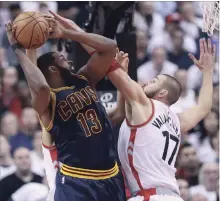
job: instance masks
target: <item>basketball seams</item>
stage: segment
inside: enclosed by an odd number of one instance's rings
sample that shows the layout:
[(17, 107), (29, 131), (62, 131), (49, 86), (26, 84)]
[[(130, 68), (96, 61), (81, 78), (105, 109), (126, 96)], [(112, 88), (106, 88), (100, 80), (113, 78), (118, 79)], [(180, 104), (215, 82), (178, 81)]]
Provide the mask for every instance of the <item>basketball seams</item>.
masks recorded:
[(21, 19), (20, 19), (12, 23), (15, 24), (20, 21), (25, 20), (32, 17), (35, 13), (34, 12), (32, 16), (31, 14), (31, 16), (26, 13), (22, 13), (25, 14), (29, 17)]
[(24, 26), (20, 31), (17, 36), (17, 38), (15, 33), (15, 36), (17, 40), (18, 38), (21, 33), (30, 23), (34, 21), (35, 20), (32, 20)]
[[(29, 15), (31, 17), (33, 18), (33, 20), (35, 20), (39, 26), (41, 30), (43, 36), (43, 42), (45, 37), (43, 31), (40, 25), (39, 22), (41, 22), (45, 24), (48, 25), (49, 25), (42, 21), (38, 21), (35, 19), (42, 17), (44, 18), (44, 16), (43, 15), (36, 18), (34, 18), (33, 15), (31, 16)], [(34, 13), (35, 14), (35, 13)], [(28, 14), (27, 15), (28, 15)]]
[(42, 17), (44, 16), (40, 16), (36, 18), (34, 18), (31, 16), (29, 17), (32, 17), (32, 20), (22, 28), (22, 31), (21, 29), (16, 39), (18, 39), (18, 38), (20, 34), (26, 26), (27, 26), (32, 22), (35, 20), (37, 22), (35, 19), (37, 19), (41, 17)]
[(33, 27), (31, 36), (28, 48), (29, 50), (32, 40), (35, 27), (38, 23), (35, 23)]
[(42, 29), (39, 23), (40, 22), (37, 22), (38, 26), (39, 26), (43, 36), (43, 41), (45, 41), (44, 38), (44, 34)]

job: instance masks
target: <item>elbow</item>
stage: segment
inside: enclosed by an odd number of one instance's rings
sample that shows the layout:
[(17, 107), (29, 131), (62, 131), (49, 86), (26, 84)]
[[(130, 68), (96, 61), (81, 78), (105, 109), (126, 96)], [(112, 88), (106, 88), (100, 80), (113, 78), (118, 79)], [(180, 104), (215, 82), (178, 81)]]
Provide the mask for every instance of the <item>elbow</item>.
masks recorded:
[(37, 88), (36, 94), (38, 94), (42, 96), (50, 94), (50, 88), (48, 84), (40, 84)]
[(106, 47), (108, 48), (106, 48), (108, 52), (112, 53), (115, 57), (115, 55), (117, 50), (117, 45), (116, 41), (112, 40), (113, 39), (108, 39), (107, 46)]

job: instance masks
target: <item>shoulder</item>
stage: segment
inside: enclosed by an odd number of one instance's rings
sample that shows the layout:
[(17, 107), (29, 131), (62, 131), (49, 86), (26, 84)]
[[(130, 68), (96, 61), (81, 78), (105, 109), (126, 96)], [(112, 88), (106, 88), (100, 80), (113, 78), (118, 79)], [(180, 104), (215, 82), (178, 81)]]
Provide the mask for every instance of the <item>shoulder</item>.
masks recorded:
[(14, 172), (13, 174), (11, 174), (3, 178), (0, 182), (0, 184), (10, 184), (10, 182), (14, 182), (14, 179), (17, 178)]

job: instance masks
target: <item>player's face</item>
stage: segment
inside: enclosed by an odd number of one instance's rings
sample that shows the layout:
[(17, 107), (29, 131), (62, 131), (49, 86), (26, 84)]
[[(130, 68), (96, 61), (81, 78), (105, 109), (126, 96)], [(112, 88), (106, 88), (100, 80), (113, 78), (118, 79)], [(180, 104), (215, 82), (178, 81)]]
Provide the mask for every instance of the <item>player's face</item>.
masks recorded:
[(148, 98), (155, 98), (156, 94), (159, 93), (160, 89), (161, 90), (164, 80), (166, 79), (165, 76), (161, 75), (160, 75), (156, 77), (155, 78), (148, 82), (144, 85), (142, 87), (145, 93)]
[(74, 68), (72, 64), (72, 62), (71, 62), (65, 58), (62, 54), (58, 53), (54, 53), (55, 61), (55, 62), (57, 66), (57, 67), (68, 70), (74, 70)]
[(56, 53), (55, 54), (55, 60), (56, 66), (58, 69), (60, 73), (60, 75), (64, 81), (66, 85), (72, 85), (73, 80), (72, 73), (74, 72), (74, 68), (71, 61), (68, 61), (62, 54)]

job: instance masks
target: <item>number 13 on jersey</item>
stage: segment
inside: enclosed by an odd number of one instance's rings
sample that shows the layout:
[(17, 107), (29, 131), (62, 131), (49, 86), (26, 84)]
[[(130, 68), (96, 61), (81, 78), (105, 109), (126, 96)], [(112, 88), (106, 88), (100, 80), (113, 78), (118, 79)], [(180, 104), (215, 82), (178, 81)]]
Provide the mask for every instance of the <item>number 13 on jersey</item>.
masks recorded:
[(77, 119), (80, 123), (87, 137), (89, 137), (93, 134), (98, 134), (102, 131), (102, 127), (97, 115), (95, 111), (96, 110), (90, 109), (86, 111), (85, 114), (81, 113), (78, 113), (77, 118)]

